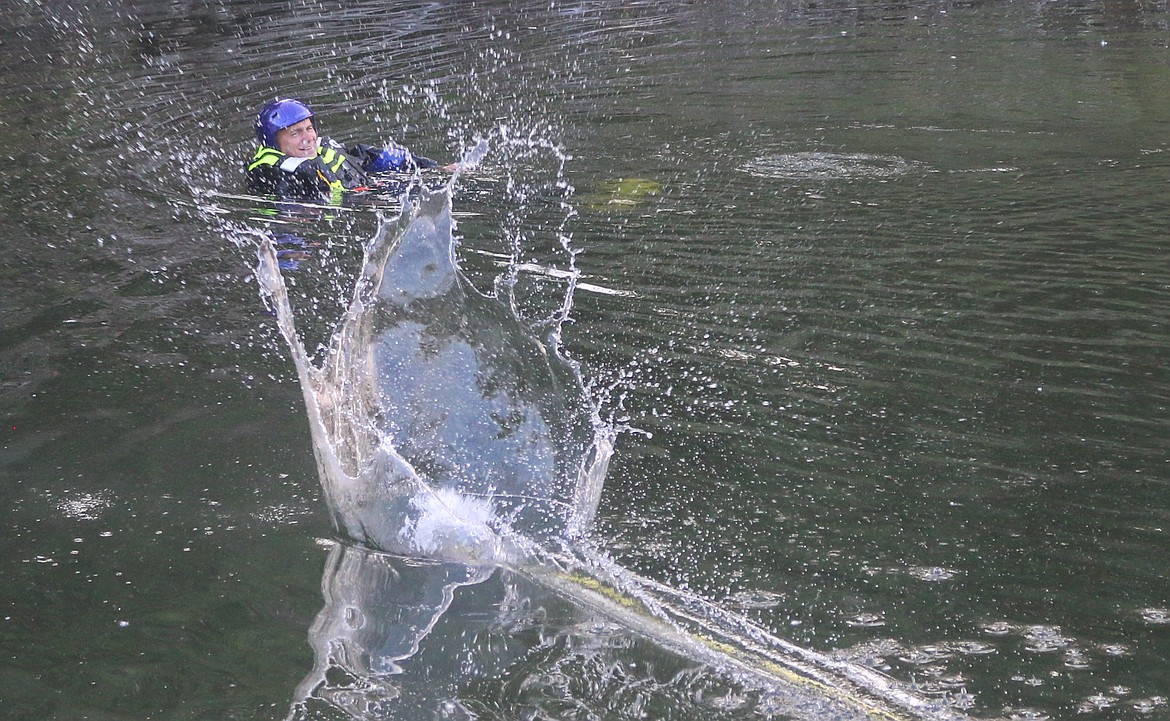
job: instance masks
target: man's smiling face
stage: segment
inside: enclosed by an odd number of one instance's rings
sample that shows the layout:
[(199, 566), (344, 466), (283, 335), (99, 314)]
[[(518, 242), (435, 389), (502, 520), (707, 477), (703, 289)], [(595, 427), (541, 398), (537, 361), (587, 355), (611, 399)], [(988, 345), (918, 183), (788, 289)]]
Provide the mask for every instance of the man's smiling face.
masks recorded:
[(276, 139), (279, 150), (289, 156), (305, 158), (315, 157), (317, 153), (317, 136), (312, 118), (307, 118), (299, 122), (278, 131), (276, 135)]

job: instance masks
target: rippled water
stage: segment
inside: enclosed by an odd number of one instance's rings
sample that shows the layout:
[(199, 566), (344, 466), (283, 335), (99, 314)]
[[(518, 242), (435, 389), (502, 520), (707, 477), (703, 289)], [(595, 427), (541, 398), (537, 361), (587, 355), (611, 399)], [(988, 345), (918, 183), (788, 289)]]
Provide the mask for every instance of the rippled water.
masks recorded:
[[(0, 20), (0, 123), (10, 141), (0, 185), (0, 382), (6, 579), (0, 598), (0, 715), (10, 718), (281, 718), (315, 660), (307, 631), (322, 609), (323, 538), (330, 534), (292, 368), (250, 278), (254, 261), (224, 238), (223, 227), (297, 227), (320, 247), (294, 278), (293, 299), (324, 328), (348, 289), (334, 270), (355, 264), (377, 218), (366, 210), (274, 220), (241, 195), (238, 168), (249, 153), (251, 112), (267, 97), (294, 91), (315, 104), (330, 135), (349, 140), (395, 138), (429, 157), (454, 158), (478, 135), (503, 128), (519, 142), (455, 196), (465, 263), (485, 283), (510, 256), (532, 267), (564, 268), (560, 236), (567, 233), (584, 276), (564, 338), (613, 422), (635, 428), (619, 437), (593, 538), (618, 561), (653, 579), (703, 595), (800, 645), (873, 666), (982, 718), (1168, 718), (1166, 581), (1170, 275), (1161, 230), (1167, 173), (1167, 9), (1158, 3), (539, 3), (39, 3), (11, 2)], [(647, 717), (664, 719), (699, 698), (709, 718), (734, 718), (779, 707), (605, 624), (486, 621), (497, 603), (469, 591), (445, 619), (449, 640), (492, 622), (479, 653), (498, 643), (550, 653), (556, 663), (520, 660), (507, 673), (458, 675), (438, 640), (409, 668), (451, 680), (444, 692), (485, 718), (631, 716), (653, 698)], [(562, 287), (553, 275), (519, 270), (526, 312), (541, 316)], [(556, 187), (561, 160), (537, 139), (561, 146), (569, 196)], [(655, 666), (651, 675), (629, 675), (613, 661)], [(558, 707), (547, 699), (595, 699), (594, 706)]]

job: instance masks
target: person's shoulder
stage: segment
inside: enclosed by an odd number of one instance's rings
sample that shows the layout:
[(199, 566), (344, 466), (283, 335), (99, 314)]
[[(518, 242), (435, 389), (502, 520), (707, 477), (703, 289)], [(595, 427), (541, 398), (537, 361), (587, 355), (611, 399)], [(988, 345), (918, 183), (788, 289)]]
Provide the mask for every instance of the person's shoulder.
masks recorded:
[(249, 163), (245, 170), (245, 177), (248, 187), (252, 190), (258, 192), (277, 192), (282, 182), (284, 173), (274, 164), (263, 164)]
[(338, 151), (343, 152), (347, 149), (343, 144), (330, 137), (320, 137), (318, 141), (320, 148), (329, 148)]

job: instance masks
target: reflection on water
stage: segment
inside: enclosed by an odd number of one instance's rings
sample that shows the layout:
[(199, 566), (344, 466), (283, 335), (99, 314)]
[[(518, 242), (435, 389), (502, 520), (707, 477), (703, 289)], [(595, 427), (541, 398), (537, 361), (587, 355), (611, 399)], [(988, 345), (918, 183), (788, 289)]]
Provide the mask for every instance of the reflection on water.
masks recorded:
[[(428, 638), (448, 610), (459, 587), (482, 583), (493, 573), (490, 567), (470, 567), (449, 563), (401, 560), (342, 544), (332, 544), (322, 583), (325, 605), (308, 634), (316, 659), (315, 666), (296, 692), (290, 718), (317, 718), (313, 703), (324, 703), (339, 709), (354, 718), (418, 718), (443, 710), (445, 705), (458, 703), (458, 687), (485, 671), (483, 658), (470, 663), (469, 654), (449, 648), (434, 657), (449, 664), (441, 667), (429, 666), (428, 675), (443, 681), (438, 685), (404, 675), (401, 664), (419, 653), (422, 643), (443, 644), (441, 640)], [(503, 667), (508, 659), (496, 657), (495, 662)], [(478, 613), (491, 611), (491, 605)]]
[[(575, 607), (523, 576), (506, 570), (391, 557), (344, 544), (332, 544), (322, 583), (326, 603), (309, 632), (317, 663), (297, 691), (289, 718), (328, 718), (339, 710), (345, 718), (519, 718), (540, 715), (626, 713), (676, 704), (690, 692), (697, 701), (702, 691), (724, 696), (731, 689), (713, 676), (677, 663), (652, 669), (633, 652), (638, 640), (603, 618)], [(750, 711), (746, 697), (735, 705)], [(694, 711), (702, 712), (709, 702), (700, 701)]]
[(332, 542), (321, 586), (326, 603), (308, 632), (316, 663), (294, 694), (288, 719), (334, 718), (337, 711), (346, 719), (490, 718), (651, 716), (713, 719), (780, 718), (829, 720), (954, 718), (942, 704), (925, 702), (865, 668), (791, 646), (691, 595), (634, 578), (597, 557), (586, 565), (562, 555), (551, 565), (519, 568), (479, 566), (390, 556), (349, 544)]

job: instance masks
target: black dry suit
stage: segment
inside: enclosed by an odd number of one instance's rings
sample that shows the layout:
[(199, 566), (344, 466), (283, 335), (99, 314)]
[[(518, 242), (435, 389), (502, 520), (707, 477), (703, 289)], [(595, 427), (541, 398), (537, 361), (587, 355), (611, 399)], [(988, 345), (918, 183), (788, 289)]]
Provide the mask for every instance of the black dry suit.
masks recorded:
[(246, 176), (249, 187), (255, 192), (276, 195), (284, 199), (324, 200), (339, 203), (343, 192), (364, 189), (378, 184), (367, 173), (385, 171), (408, 172), (437, 165), (434, 161), (399, 150), (391, 154), (393, 161), (387, 165), (387, 151), (372, 146), (359, 144), (347, 149), (332, 139), (321, 138), (318, 145), (317, 156), (310, 158), (293, 157), (273, 148), (261, 146), (247, 166)]

